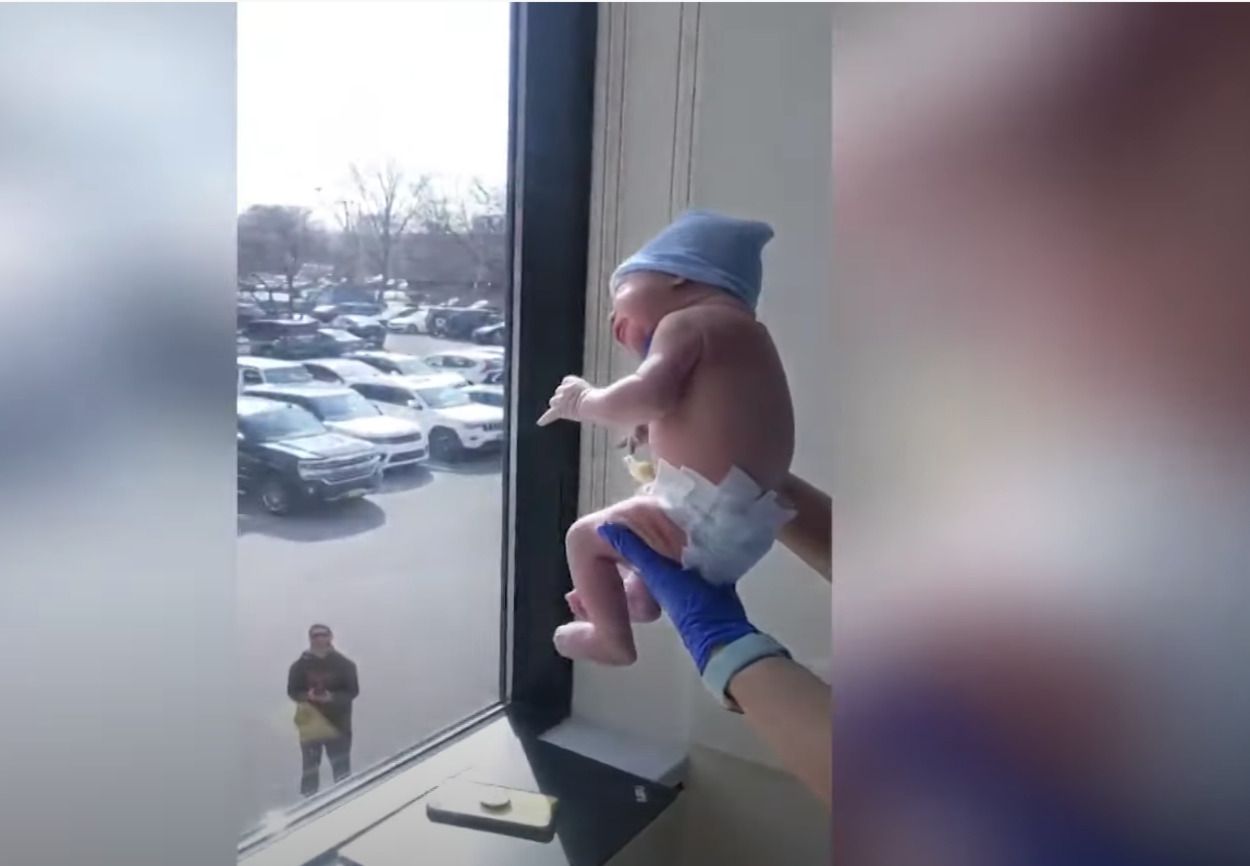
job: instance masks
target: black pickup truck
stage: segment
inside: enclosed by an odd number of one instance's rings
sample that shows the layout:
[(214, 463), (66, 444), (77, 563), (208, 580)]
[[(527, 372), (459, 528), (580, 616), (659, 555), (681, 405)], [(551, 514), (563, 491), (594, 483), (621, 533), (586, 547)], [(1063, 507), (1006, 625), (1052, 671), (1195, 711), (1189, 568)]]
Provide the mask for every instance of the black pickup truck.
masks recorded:
[(282, 515), (302, 504), (328, 502), (361, 496), (376, 491), (381, 482), (383, 456), (378, 449), (363, 441), (329, 431), (307, 410), (286, 402), (250, 396), (238, 396), (237, 401), (238, 428), (237, 439), (237, 482), (240, 495), (253, 494), (269, 513)]

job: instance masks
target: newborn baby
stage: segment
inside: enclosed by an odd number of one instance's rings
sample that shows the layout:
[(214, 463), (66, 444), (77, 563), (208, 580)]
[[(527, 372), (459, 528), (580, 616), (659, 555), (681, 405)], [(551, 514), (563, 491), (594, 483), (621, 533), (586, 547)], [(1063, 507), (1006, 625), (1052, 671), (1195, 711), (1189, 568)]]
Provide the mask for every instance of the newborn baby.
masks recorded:
[[(630, 429), (645, 425), (653, 456), (659, 461), (655, 480), (643, 490), (686, 535), (681, 563), (715, 584), (735, 582), (762, 558), (793, 513), (780, 505), (774, 492), (789, 471), (794, 445), (793, 412), (783, 367), (770, 335), (754, 316), (762, 277), (761, 250), (774, 233), (767, 224), (689, 211), (619, 266), (612, 277), (613, 307), (610, 323), (614, 339), (644, 359), (636, 372), (600, 389), (573, 375), (563, 379), (539, 425), (563, 419)], [(580, 518), (567, 533), (567, 554), (574, 587), (566, 598), (577, 621), (558, 627), (553, 639), (562, 656), (615, 665), (631, 664), (637, 657), (630, 622), (654, 621), (661, 612), (636, 574), (620, 579), (617, 553), (597, 532), (625, 502)]]

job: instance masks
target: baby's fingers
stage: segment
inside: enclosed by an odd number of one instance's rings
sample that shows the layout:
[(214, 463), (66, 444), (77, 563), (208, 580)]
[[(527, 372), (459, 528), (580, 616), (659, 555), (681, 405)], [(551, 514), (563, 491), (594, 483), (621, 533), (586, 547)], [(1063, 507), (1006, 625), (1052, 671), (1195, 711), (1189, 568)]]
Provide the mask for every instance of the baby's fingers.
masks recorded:
[(561, 416), (558, 407), (551, 407), (537, 420), (537, 426), (546, 426), (555, 421), (560, 419)]

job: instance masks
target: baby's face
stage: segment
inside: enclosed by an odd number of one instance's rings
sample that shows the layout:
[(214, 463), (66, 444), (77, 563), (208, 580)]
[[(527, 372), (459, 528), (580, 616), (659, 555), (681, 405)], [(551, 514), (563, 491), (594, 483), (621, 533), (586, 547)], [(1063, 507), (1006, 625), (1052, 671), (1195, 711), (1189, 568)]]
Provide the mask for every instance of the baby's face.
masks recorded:
[(648, 340), (664, 315), (671, 311), (675, 300), (674, 288), (682, 281), (671, 275), (654, 272), (635, 272), (624, 276), (613, 294), (613, 307), (610, 324), (614, 339), (640, 357), (645, 355)]

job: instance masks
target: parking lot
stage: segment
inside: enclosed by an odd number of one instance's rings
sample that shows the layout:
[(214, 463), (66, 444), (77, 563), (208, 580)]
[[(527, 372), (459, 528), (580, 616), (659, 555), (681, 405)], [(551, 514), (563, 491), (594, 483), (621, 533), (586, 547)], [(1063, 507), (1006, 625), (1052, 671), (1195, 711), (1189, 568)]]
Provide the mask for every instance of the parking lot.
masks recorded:
[[(502, 502), (501, 456), (495, 453), (452, 463), (390, 470), (378, 494), (284, 517), (271, 516), (253, 501), (240, 500), (237, 530), (237, 575), (242, 755), (245, 796), (239, 808), (240, 827), (249, 828), (266, 812), (298, 801), (300, 758), (291, 702), (285, 694), (287, 668), (307, 646), (306, 631), (312, 622), (325, 622), (334, 630), (336, 647), (357, 663), (361, 691), (354, 710), (353, 770), (361, 770), (495, 700), (498, 693)], [(386, 349), (420, 355), (464, 344), (422, 336), (390, 335)], [(323, 789), (328, 783), (328, 767), (323, 768)]]

